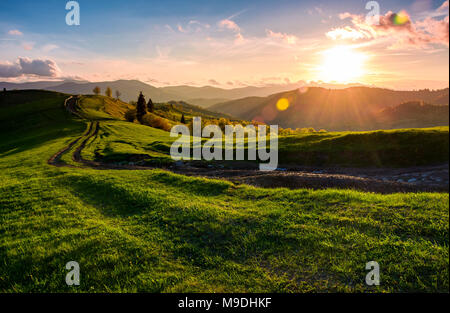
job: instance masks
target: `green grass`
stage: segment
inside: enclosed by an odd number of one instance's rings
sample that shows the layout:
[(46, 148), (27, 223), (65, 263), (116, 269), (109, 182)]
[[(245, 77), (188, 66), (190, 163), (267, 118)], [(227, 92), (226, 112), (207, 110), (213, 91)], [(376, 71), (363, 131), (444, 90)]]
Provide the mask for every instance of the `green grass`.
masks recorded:
[(280, 137), (279, 144), (281, 162), (307, 165), (346, 166), (404, 167), (447, 163), (449, 158), (449, 126), (441, 127), (414, 129), (383, 130), (362, 132), (338, 132), (318, 133), (288, 136)]
[[(380, 292), (448, 292), (449, 284), (449, 197), (447, 193), (416, 193), (384, 195), (345, 190), (317, 190), (260, 189), (224, 181), (187, 177), (160, 170), (141, 171), (54, 167), (47, 164), (48, 158), (86, 130), (86, 122), (69, 116), (62, 107), (63, 95), (53, 94), (45, 97), (38, 93), (22, 104), (0, 104), (0, 116), (2, 126), (0, 150), (0, 292), (7, 292), (244, 292), (327, 292), (332, 291), (355, 292), (371, 291)], [(103, 138), (122, 135), (126, 143), (142, 131), (155, 136), (154, 142), (168, 145), (162, 132), (143, 126), (124, 122), (102, 121)], [(81, 269), (81, 286), (68, 288), (65, 283), (65, 264), (72, 260), (79, 262)], [(372, 260), (380, 263), (381, 285), (377, 287), (365, 286), (365, 263)], [(153, 143), (140, 139), (144, 148)], [(21, 110), (19, 114), (11, 113), (16, 106)], [(21, 127), (11, 127), (20, 121)]]
[[(337, 132), (311, 133), (279, 136), (279, 163), (283, 165), (330, 166), (365, 167), (402, 167), (441, 164), (449, 161), (449, 126), (432, 128), (385, 130), (358, 132)], [(105, 161), (126, 161), (133, 155), (140, 156), (149, 155), (144, 163), (170, 163), (170, 146), (174, 139), (169, 137), (168, 132), (161, 131), (148, 127), (147, 129), (125, 122), (115, 120), (102, 123), (102, 135), (87, 146), (86, 156), (92, 159), (96, 158)], [(82, 99), (80, 107), (84, 113), (89, 112), (86, 116), (91, 119), (104, 119), (112, 116), (105, 114), (104, 103), (112, 103), (108, 106), (110, 112), (115, 112), (114, 116), (121, 116), (120, 111), (125, 112), (126, 104), (100, 96), (86, 96)], [(204, 121), (213, 118), (206, 110), (198, 111), (196, 107), (181, 103), (172, 106), (160, 104), (156, 105), (156, 113), (168, 119), (172, 126), (179, 123), (182, 108), (186, 109), (185, 115), (187, 122), (192, 118), (192, 114), (201, 116)]]

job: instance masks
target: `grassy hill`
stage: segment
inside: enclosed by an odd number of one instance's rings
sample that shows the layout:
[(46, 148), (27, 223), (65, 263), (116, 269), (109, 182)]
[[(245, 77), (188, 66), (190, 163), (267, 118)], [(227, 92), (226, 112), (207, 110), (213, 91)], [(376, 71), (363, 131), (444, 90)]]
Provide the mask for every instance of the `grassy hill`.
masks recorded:
[[(161, 170), (104, 170), (74, 167), (55, 167), (46, 162), (51, 156), (86, 131), (87, 121), (70, 115), (63, 106), (65, 95), (40, 91), (0, 92), (0, 292), (324, 292), (330, 291), (353, 292), (391, 291), (396, 292), (447, 292), (449, 287), (448, 193), (412, 193), (384, 195), (346, 190), (316, 190), (260, 189), (224, 181), (182, 176)], [(111, 125), (115, 125), (115, 136), (127, 144), (136, 137), (153, 138), (155, 147), (158, 141), (164, 142), (167, 133), (149, 127), (105, 117), (106, 108), (86, 103), (87, 114), (100, 121), (99, 141), (113, 136)], [(365, 264), (373, 259), (380, 263), (382, 285), (372, 287), (365, 285)], [(65, 264), (72, 260), (79, 262), (81, 269), (81, 286), (70, 287), (65, 284)]]
[[(448, 162), (449, 156), (449, 127), (435, 127), (434, 128), (416, 129), (383, 130), (363, 132), (339, 132), (309, 133), (290, 135), (279, 135), (279, 163), (288, 165), (331, 166), (400, 167), (438, 164)], [(145, 164), (164, 163), (171, 163), (170, 153), (170, 146), (175, 139), (169, 137), (168, 133), (149, 127), (143, 130), (141, 126), (113, 119), (102, 124), (100, 131), (100, 136), (86, 147), (86, 157), (93, 160), (100, 160), (109, 162), (128, 161)], [(194, 116), (201, 116), (203, 121), (214, 120), (220, 118), (228, 118), (238, 123), (246, 123), (222, 114), (216, 113), (182, 102), (170, 102), (166, 104), (155, 104), (155, 114), (168, 120), (171, 126), (180, 123), (181, 114), (185, 115), (186, 123), (190, 122)], [(79, 108), (81, 112), (91, 119), (112, 117), (105, 112), (109, 112), (119, 120), (123, 120), (123, 113), (132, 106), (128, 104), (101, 96), (82, 96)]]
[[(248, 120), (259, 120), (269, 124), (277, 124), (285, 128), (295, 128), (310, 127), (335, 131), (356, 130), (370, 130), (390, 128), (444, 126), (448, 125), (448, 89), (432, 91), (427, 90), (415, 91), (397, 91), (377, 88), (359, 87), (353, 87), (345, 89), (334, 90), (314, 87), (273, 94), (267, 97), (250, 97), (213, 105), (209, 109)], [(416, 116), (405, 126), (403, 116), (389, 116), (390, 120), (386, 121), (387, 109), (411, 101), (423, 101), (430, 104), (445, 105), (440, 107), (428, 106), (423, 108), (431, 118), (423, 119), (421, 114)], [(288, 100), (290, 106), (284, 111), (277, 110), (277, 102), (283, 98)]]

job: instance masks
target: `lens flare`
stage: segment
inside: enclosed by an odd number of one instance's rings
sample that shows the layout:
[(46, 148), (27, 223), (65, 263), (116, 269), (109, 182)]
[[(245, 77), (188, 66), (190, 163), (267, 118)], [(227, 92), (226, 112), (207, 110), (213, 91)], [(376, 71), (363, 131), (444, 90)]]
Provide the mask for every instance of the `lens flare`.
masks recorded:
[(288, 99), (284, 98), (280, 98), (277, 102), (276, 106), (279, 111), (283, 111), (287, 109), (289, 107), (289, 103)]
[(396, 25), (403, 25), (409, 22), (410, 21), (409, 16), (406, 11), (405, 13), (403, 10), (398, 13), (393, 15), (393, 23)]

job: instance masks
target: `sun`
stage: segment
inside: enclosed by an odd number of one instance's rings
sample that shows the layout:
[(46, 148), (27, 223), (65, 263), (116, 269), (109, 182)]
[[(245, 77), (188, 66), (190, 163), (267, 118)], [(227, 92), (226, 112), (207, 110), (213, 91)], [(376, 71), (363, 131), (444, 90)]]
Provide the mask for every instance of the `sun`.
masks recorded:
[(337, 46), (322, 52), (323, 62), (318, 69), (319, 75), (319, 79), (326, 82), (335, 82), (344, 83), (355, 82), (355, 80), (362, 77), (365, 73), (364, 64), (367, 57), (363, 53), (357, 52), (350, 46)]

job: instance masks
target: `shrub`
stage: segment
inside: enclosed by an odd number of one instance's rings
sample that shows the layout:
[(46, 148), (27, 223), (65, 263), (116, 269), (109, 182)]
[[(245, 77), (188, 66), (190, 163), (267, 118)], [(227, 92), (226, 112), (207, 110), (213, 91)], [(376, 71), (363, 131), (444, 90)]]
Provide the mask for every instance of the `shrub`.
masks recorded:
[(125, 114), (125, 116), (124, 116), (127, 121), (132, 122), (136, 119), (136, 109), (132, 109), (128, 110)]
[(160, 129), (167, 131), (170, 131), (171, 127), (167, 119), (154, 115), (156, 114), (150, 113), (146, 113), (142, 118), (142, 124), (152, 127)]

